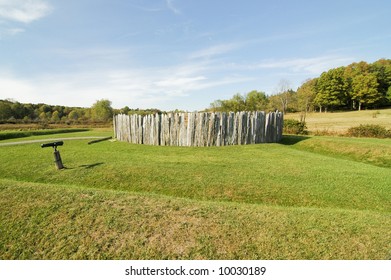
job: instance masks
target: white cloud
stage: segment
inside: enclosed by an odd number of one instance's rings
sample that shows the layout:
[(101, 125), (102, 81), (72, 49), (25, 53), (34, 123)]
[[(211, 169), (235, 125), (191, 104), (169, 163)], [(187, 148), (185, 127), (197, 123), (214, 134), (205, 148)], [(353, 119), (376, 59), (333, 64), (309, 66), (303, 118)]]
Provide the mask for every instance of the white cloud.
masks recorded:
[[(200, 90), (210, 89), (223, 85), (241, 83), (250, 79), (228, 74), (213, 78), (213, 72), (208, 68), (213, 66), (203, 62), (188, 62), (188, 63), (167, 67), (133, 68), (111, 68), (104, 67), (93, 70), (87, 69), (70, 73), (53, 73), (39, 74), (27, 79), (22, 78), (14, 74), (7, 72), (0, 73), (0, 99), (11, 98), (24, 103), (36, 103), (41, 102), (51, 104), (59, 104), (69, 106), (76, 106), (89, 107), (98, 99), (106, 98), (112, 101), (115, 108), (120, 108), (126, 105), (136, 108), (158, 108), (166, 110), (175, 109), (173, 104), (181, 101), (178, 100), (188, 100), (196, 97)], [(185, 109), (199, 109), (196, 104), (189, 103)]]
[(131, 48), (103, 48), (98, 46), (96, 47), (91, 47), (83, 48), (81, 47), (73, 49), (65, 48), (58, 48), (50, 50), (50, 54), (51, 53), (57, 56), (63, 57), (67, 59), (70, 59), (74, 61), (84, 61), (88, 60), (95, 61), (107, 61), (111, 62), (116, 61), (122, 61), (130, 56), (131, 56)]
[(330, 55), (317, 57), (309, 58), (293, 58), (281, 60), (265, 60), (251, 67), (261, 69), (261, 68), (278, 69), (282, 69), (289, 70), (295, 72), (301, 72), (307, 74), (319, 74), (330, 69), (348, 64), (354, 61), (354, 58)]
[(201, 81), (206, 80), (207, 78), (203, 76), (197, 76), (195, 77), (165, 77), (161, 80), (158, 81), (154, 83), (157, 87), (164, 89), (165, 88), (169, 89), (176, 88), (187, 89), (191, 89), (195, 86)]
[(42, 0), (0, 0), (0, 19), (8, 20), (13, 21), (25, 23), (30, 23), (43, 17), (49, 14), (52, 9), (50, 5), (46, 2)]
[(174, 2), (174, 0), (166, 0), (166, 4), (169, 10), (170, 10), (174, 13), (177, 14), (181, 14), (181, 11), (175, 7)]
[(233, 43), (230, 43), (226, 44), (222, 44), (216, 45), (203, 49), (194, 52), (189, 55), (190, 60), (191, 59), (195, 59), (208, 58), (224, 54), (230, 52), (239, 48), (241, 44)]
[(18, 34), (21, 33), (25, 32), (25, 30), (21, 28), (7, 28), (1, 29), (0, 27), (0, 41), (4, 35), (4, 37), (7, 36), (13, 36)]
[(0, 79), (0, 90), (2, 94), (7, 96), (0, 96), (0, 99), (11, 98), (17, 99), (20, 95), (20, 93), (31, 94), (34, 90), (32, 85), (27, 81), (13, 78), (14, 77), (7, 76), (2, 73)]
[(10, 28), (6, 30), (6, 34), (13, 35), (19, 34), (20, 33), (25, 32), (25, 30), (21, 28)]

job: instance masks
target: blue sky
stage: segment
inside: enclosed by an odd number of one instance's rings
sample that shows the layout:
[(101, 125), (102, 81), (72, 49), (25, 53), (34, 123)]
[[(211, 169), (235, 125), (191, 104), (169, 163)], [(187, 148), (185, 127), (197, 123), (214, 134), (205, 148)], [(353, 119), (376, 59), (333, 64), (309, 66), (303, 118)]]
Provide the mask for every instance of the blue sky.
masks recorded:
[(164, 110), (180, 109), (192, 111), (206, 109), (213, 100), (230, 98), (236, 93), (246, 93), (255, 89), (270, 95), (277, 93), (279, 83), (283, 80), (288, 82), (294, 90), (306, 79), (316, 77), (328, 69), (360, 61), (373, 62), (381, 58), (390, 58), (391, 44), (391, 1), (357, 1), (331, 0), (327, 1), (281, 0), (274, 1), (252, 0), (79, 0), (0, 0), (0, 99), (10, 98), (25, 103), (43, 103), (58, 105), (90, 107), (97, 99), (111, 99), (113, 108), (158, 108)]

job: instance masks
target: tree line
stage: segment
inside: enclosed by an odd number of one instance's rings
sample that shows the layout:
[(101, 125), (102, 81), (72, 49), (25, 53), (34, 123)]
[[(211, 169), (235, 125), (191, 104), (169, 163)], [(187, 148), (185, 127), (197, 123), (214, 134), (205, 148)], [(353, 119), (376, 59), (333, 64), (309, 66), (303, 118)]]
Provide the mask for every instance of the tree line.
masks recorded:
[(0, 100), (0, 123), (34, 123), (47, 124), (51, 123), (58, 124), (83, 124), (106, 123), (111, 122), (113, 114), (117, 114), (121, 113), (128, 114), (145, 114), (161, 112), (159, 109), (131, 109), (127, 106), (120, 109), (113, 109), (111, 105), (111, 101), (104, 99), (96, 101), (90, 108), (76, 107), (71, 107), (56, 105), (49, 105), (41, 103), (37, 104), (23, 103), (13, 100), (8, 99), (6, 100)]
[(244, 95), (237, 93), (229, 100), (217, 100), (211, 103), (209, 110), (214, 111), (231, 111), (235, 112), (245, 110), (251, 111), (256, 110), (278, 110), (284, 112), (306, 112), (313, 111), (326, 112), (329, 110), (360, 110), (366, 108), (377, 108), (391, 106), (391, 60), (387, 59), (381, 59), (371, 64), (363, 61), (345, 66), (332, 69), (322, 73), (319, 77), (306, 80), (296, 91), (290, 88), (289, 82), (282, 80), (279, 84), (275, 94), (268, 96), (263, 92), (254, 90)]

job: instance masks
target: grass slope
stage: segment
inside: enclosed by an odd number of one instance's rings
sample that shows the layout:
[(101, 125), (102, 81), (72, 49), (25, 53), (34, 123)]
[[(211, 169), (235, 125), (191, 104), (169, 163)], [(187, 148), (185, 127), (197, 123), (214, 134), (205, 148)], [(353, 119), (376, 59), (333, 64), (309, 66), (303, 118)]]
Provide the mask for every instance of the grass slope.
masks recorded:
[(159, 196), (72, 187), (67, 186), (17, 182), (4, 180), (0, 180), (0, 230), (3, 234), (0, 240), (1, 259), (336, 259), (385, 259), (390, 257), (390, 232), (391, 222), (389, 213), (330, 209), (273, 207), (236, 203), (204, 202)]
[[(391, 257), (391, 168), (387, 153), (391, 148), (390, 141), (375, 139), (346, 139), (322, 137), (303, 138), (299, 137), (286, 137), (283, 144), (268, 144), (241, 146), (201, 148), (144, 146), (118, 142), (105, 142), (88, 146), (86, 140), (67, 141), (60, 149), (66, 170), (54, 171), (51, 149), (41, 149), (38, 144), (0, 147), (0, 230), (2, 234), (0, 240), (0, 258), (11, 259), (107, 259), (129, 258), (136, 259), (336, 259), (386, 259)], [(364, 150), (371, 149), (371, 154)]]
[[(294, 136), (285, 136), (282, 143), (289, 144), (294, 144), (293, 148), (303, 151), (306, 151), (340, 159), (352, 160), (381, 167), (391, 168), (391, 140), (389, 139), (353, 138), (341, 137), (316, 137)], [(301, 139), (306, 141), (297, 141)]]
[(18, 181), (73, 185), (86, 187), (156, 194), (202, 200), (229, 201), (282, 206), (319, 207), (391, 211), (391, 191), (391, 169), (385, 169), (355, 161), (343, 160), (292, 148), (288, 145), (274, 144), (201, 148), (177, 147), (162, 147), (105, 142), (88, 146), (86, 140), (64, 142), (64, 146), (60, 147), (63, 163), (68, 168), (59, 172), (54, 169), (52, 148), (41, 149), (39, 144), (1, 147), (0, 154), (3, 163), (0, 167), (1, 177)]

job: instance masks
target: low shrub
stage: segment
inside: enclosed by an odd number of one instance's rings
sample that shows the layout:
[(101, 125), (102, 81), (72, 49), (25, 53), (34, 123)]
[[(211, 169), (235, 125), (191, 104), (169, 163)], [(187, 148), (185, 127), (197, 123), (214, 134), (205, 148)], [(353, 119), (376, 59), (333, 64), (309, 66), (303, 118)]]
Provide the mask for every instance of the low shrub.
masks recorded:
[(366, 124), (368, 125), (361, 125), (356, 127), (352, 127), (348, 129), (347, 135), (351, 137), (360, 137), (379, 138), (391, 138), (391, 131), (386, 129), (385, 127), (378, 125), (372, 125)]
[(304, 135), (308, 134), (307, 128), (305, 124), (305, 122), (297, 121), (299, 120), (289, 119), (285, 119), (284, 122), (284, 133), (289, 134)]

